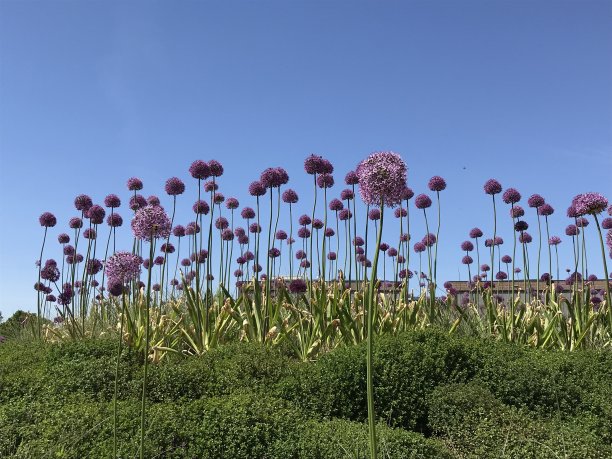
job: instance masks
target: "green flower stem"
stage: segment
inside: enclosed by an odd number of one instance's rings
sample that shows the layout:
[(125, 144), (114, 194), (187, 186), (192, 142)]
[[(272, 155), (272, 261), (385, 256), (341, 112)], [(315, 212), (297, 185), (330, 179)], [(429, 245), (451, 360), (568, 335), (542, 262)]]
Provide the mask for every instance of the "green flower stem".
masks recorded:
[[(145, 338), (144, 361), (144, 368), (143, 383), (141, 403), (141, 416), (140, 449), (140, 459), (144, 459), (145, 420), (146, 414), (146, 393), (147, 385), (148, 363), (148, 357), (150, 341), (149, 331), (150, 327), (149, 310), (151, 298), (151, 279), (152, 269), (148, 269), (148, 275), (146, 300), (145, 317)], [(155, 243), (155, 239), (153, 237), (154, 233), (152, 229), (151, 233), (150, 250), (150, 259), (153, 259)]]

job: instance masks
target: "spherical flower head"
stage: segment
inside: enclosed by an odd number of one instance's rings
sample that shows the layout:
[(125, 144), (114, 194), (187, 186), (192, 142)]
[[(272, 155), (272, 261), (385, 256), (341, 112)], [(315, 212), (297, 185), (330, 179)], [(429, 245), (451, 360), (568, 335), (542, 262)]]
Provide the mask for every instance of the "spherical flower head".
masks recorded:
[(74, 201), (75, 208), (80, 211), (85, 212), (93, 205), (92, 199), (87, 195), (83, 194), (81, 194), (76, 197)]
[(388, 244), (383, 242), (382, 244), (381, 242), (379, 249), (381, 250), (379, 251), (385, 252), (389, 249), (389, 245)]
[(603, 219), (601, 225), (603, 229), (612, 229), (612, 218), (608, 217)]
[(368, 218), (375, 221), (380, 219), (381, 215), (380, 210), (375, 208), (376, 209), (371, 209), (368, 214)]
[[(181, 260), (181, 266), (186, 267), (192, 266), (191, 265), (192, 263), (190, 259), (186, 258), (185, 258)], [(192, 254), (194, 259), (195, 259), (195, 254)]]
[(329, 188), (333, 187), (334, 183), (334, 179), (332, 175), (328, 173), (324, 173), (326, 174), (322, 174), (317, 177), (317, 183), (318, 187), (323, 189), (325, 188)]
[(292, 189), (286, 189), (282, 194), (282, 198), (283, 202), (290, 204), (294, 204), (298, 202), (298, 196), (296, 192)]
[(85, 230), (84, 229), (83, 236), (86, 239), (95, 240), (97, 236), (96, 232), (93, 228), (89, 228)]
[(525, 232), (523, 232), (519, 237), (519, 242), (524, 243), (531, 243), (532, 241), (532, 237), (529, 233)]
[(144, 259), (142, 265), (145, 269), (149, 269), (151, 265), (151, 260), (147, 258), (148, 259)]
[(234, 239), (234, 235), (231, 229), (227, 228), (226, 228), (221, 231), (221, 239), (224, 241), (231, 241)]
[(365, 250), (361, 247), (356, 247), (355, 252), (355, 253), (359, 255), (363, 255), (365, 252)]
[(404, 233), (400, 235), (400, 241), (403, 242), (409, 242), (411, 238), (409, 234), (408, 233)]
[(238, 208), (239, 206), (239, 202), (236, 198), (232, 197), (228, 197), (225, 203), (227, 209), (233, 210)]
[(514, 188), (508, 188), (503, 194), (503, 201), (507, 204), (514, 204), (520, 201), (521, 199), (521, 195), (519, 191)]
[(309, 229), (305, 227), (302, 227), (298, 229), (298, 237), (303, 238), (301, 239), (309, 238), (311, 234), (310, 230)]
[(488, 264), (485, 264), (481, 265), (480, 269), (482, 272), (486, 272), (490, 271), (490, 266)]
[(387, 255), (391, 257), (396, 257), (398, 254), (397, 248), (391, 247), (387, 250)]
[(185, 232), (186, 232), (185, 228), (181, 225), (177, 225), (173, 228), (172, 232), (174, 236), (179, 238), (185, 236)]
[(150, 195), (147, 199), (147, 201), (148, 205), (153, 206), (158, 206), (160, 205), (160, 201), (158, 197), (154, 195)]
[(324, 232), (325, 237), (333, 237), (335, 235), (335, 231), (331, 228), (326, 228)]
[(201, 180), (207, 179), (211, 174), (209, 166), (205, 161), (199, 160), (195, 160), (188, 169), (192, 177)]
[(430, 233), (426, 235), (425, 235), (422, 240), (421, 242), (426, 246), (429, 247), (433, 246), (436, 242), (436, 237), (434, 234)]
[(297, 250), (295, 254), (295, 258), (298, 260), (302, 260), (306, 258), (306, 253), (302, 250)]
[(133, 191), (137, 191), (142, 189), (143, 187), (143, 183), (139, 178), (135, 177), (132, 177), (127, 180), (127, 186), (128, 190)]
[(580, 231), (576, 225), (568, 225), (565, 230), (565, 234), (568, 236), (576, 236), (580, 234)]
[(474, 250), (474, 245), (470, 242), (472, 241), (464, 241), (461, 245), (461, 249), (464, 251), (468, 252)]
[(225, 201), (225, 198), (223, 194), (221, 193), (214, 193), (213, 198), (213, 203), (219, 205)]
[(274, 247), (273, 247), (269, 250), (268, 255), (271, 258), (277, 258), (279, 255), (280, 257), (280, 251), (278, 248)]
[(192, 208), (194, 212), (195, 213), (199, 215), (199, 214), (206, 215), (210, 212), (210, 208), (207, 202), (203, 200), (198, 200), (193, 204)]
[(502, 237), (496, 236), (493, 241), (496, 246), (502, 245), (504, 242)]
[(39, 220), (40, 225), (47, 228), (56, 226), (57, 220), (56, 218), (52, 213), (48, 212), (44, 212), (44, 213), (40, 215)]
[(110, 284), (117, 283), (121, 285), (137, 279), (140, 277), (141, 267), (143, 260), (140, 256), (125, 251), (121, 251), (115, 253), (106, 260), (105, 267), (106, 274)]
[(519, 218), (523, 217), (525, 213), (524, 209), (520, 206), (516, 205), (518, 206), (513, 206), (510, 210), (510, 214), (511, 218)]
[(353, 245), (356, 247), (360, 247), (364, 245), (365, 243), (364, 239), (362, 237), (358, 236), (356, 236), (353, 240)]
[(540, 277), (540, 279), (542, 282), (549, 283), (551, 280), (551, 275), (548, 273), (543, 273)]
[(554, 208), (549, 204), (546, 203), (541, 206), (537, 209), (538, 215), (543, 216), (549, 216), (553, 214), (554, 212)]
[[(41, 271), (40, 275), (42, 279), (47, 280), (51, 282), (57, 282), (59, 279), (61, 274), (54, 260), (48, 260), (44, 267)], [(51, 261), (54, 263), (49, 263)]]
[(581, 228), (584, 228), (588, 226), (589, 225), (589, 221), (585, 218), (584, 217), (580, 217), (576, 219), (576, 225)]
[(514, 269), (514, 272), (517, 274), (521, 273), (522, 269), (521, 271), (521, 268), (518, 268), (518, 267)]
[(208, 162), (208, 166), (210, 171), (210, 175), (214, 177), (219, 177), (223, 175), (224, 169), (221, 163), (213, 159)]
[(405, 163), (399, 155), (393, 152), (375, 152), (358, 164), (356, 171), (359, 181), (359, 191), (362, 199), (366, 204), (375, 205), (379, 205), (382, 203), (387, 206), (392, 207), (400, 203), (402, 199), (402, 193), (406, 186), (406, 180), (407, 168)]
[(261, 233), (261, 226), (255, 222), (255, 223), (250, 224), (249, 228), (249, 232), (253, 234), (256, 234)]
[(608, 206), (608, 200), (601, 194), (593, 192), (588, 192), (576, 196), (572, 201), (572, 206), (574, 206), (578, 215), (588, 215), (586, 214), (595, 215), (602, 213)]
[(352, 213), (347, 207), (346, 209), (342, 209), (338, 214), (339, 220), (344, 221), (348, 220), (352, 217)]
[(54, 302), (56, 301), (56, 297), (54, 295), (50, 294), (46, 296), (45, 299), (48, 302)]
[(58, 235), (58, 242), (61, 244), (65, 244), (70, 242), (70, 236), (65, 233), (60, 233), (62, 234)]
[(305, 215), (300, 216), (298, 220), (299, 224), (302, 225), (308, 225), (311, 223), (311, 219), (308, 215), (304, 214)]
[(168, 238), (170, 234), (172, 225), (166, 213), (162, 207), (158, 206), (154, 206), (152, 207), (147, 207), (137, 210), (133, 219), (132, 220), (131, 225), (134, 236), (139, 239), (143, 239), (149, 241), (154, 238)]
[(545, 204), (545, 201), (543, 197), (538, 194), (532, 194), (528, 199), (528, 205), (533, 208), (538, 208)]
[(345, 179), (345, 183), (348, 185), (357, 185), (359, 182), (359, 178), (356, 172), (355, 171), (351, 171), (346, 174)]
[(402, 195), (402, 200), (404, 200), (408, 201), (414, 197), (414, 193), (412, 189), (408, 187), (406, 187), (402, 190), (401, 197)]
[(504, 255), (501, 259), (502, 262), (507, 264), (512, 262), (512, 258), (508, 255)]
[(432, 191), (438, 192), (443, 191), (446, 187), (446, 183), (444, 179), (442, 177), (438, 176), (434, 176), (429, 180), (428, 184), (428, 188)]
[(483, 231), (478, 228), (477, 227), (470, 230), (469, 235), (470, 238), (479, 238), (483, 236)]
[(563, 241), (557, 236), (551, 236), (549, 239), (549, 245), (555, 246), (561, 243)]
[(425, 251), (426, 249), (426, 245), (422, 242), (418, 242), (414, 244), (413, 248), (416, 253), (420, 253)]
[(497, 180), (493, 179), (490, 179), (485, 182), (483, 188), (486, 194), (492, 195), (499, 194), (502, 190), (502, 186)]
[(168, 195), (172, 196), (176, 196), (182, 194), (185, 190), (185, 185), (183, 181), (177, 177), (171, 177), (166, 181), (165, 186), (165, 190)]
[(65, 245), (63, 249), (63, 254), (66, 255), (74, 255), (75, 253), (75, 248), (71, 245)]
[(526, 221), (520, 220), (514, 224), (515, 231), (520, 232), (526, 231), (529, 227), (529, 226)]
[(306, 282), (304, 280), (300, 279), (293, 279), (289, 284), (289, 291), (292, 293), (297, 294), (301, 294), (306, 292), (307, 288)]
[(163, 244), (162, 245), (160, 249), (162, 253), (164, 253), (171, 254), (175, 252), (175, 248), (173, 244), (168, 242)]
[(246, 231), (244, 228), (240, 227), (236, 227), (234, 230), (234, 234), (236, 237), (240, 237), (246, 235)]
[(259, 181), (254, 181), (249, 185), (248, 190), (250, 195), (257, 197), (262, 196), (266, 194), (266, 189), (264, 185)]
[(264, 170), (261, 174), (260, 179), (260, 183), (266, 188), (277, 188), (287, 182), (283, 179), (288, 176), (286, 172), (281, 168), (272, 167)]
[(109, 208), (116, 208), (120, 207), (121, 203), (121, 202), (120, 198), (116, 195), (114, 194), (110, 194), (105, 197), (104, 201), (104, 205)]
[(485, 247), (491, 247), (493, 244), (493, 239), (490, 238), (485, 240)]
[(252, 268), (253, 270), (253, 272), (257, 273), (262, 271), (262, 266), (259, 264), (254, 264)]
[(104, 208), (98, 205), (92, 205), (86, 213), (86, 217), (90, 219), (92, 224), (99, 224), (103, 223), (106, 212), (105, 212)]
[(502, 271), (498, 271), (495, 276), (497, 280), (504, 280), (508, 278), (508, 276), (506, 272)]
[(396, 218), (400, 218), (408, 216), (407, 215), (407, 210), (401, 207), (395, 209), (394, 214)]
[(229, 223), (227, 219), (224, 217), (218, 217), (215, 221), (215, 226), (216, 228), (221, 230), (225, 229), (229, 227)]
[(243, 275), (243, 271), (239, 269), (236, 269), (234, 272), (234, 276), (238, 278), (242, 276)]
[(141, 208), (145, 208), (148, 204), (146, 200), (143, 195), (137, 194), (133, 196), (132, 196), (129, 201), (129, 205), (130, 209), (135, 211)]
[(217, 183), (213, 180), (210, 180), (205, 182), (203, 188), (205, 192), (213, 192), (217, 190), (218, 190), (219, 187)]
[(344, 189), (346, 190), (342, 190), (340, 194), (340, 198), (343, 200), (351, 200), (354, 198), (354, 194), (352, 190), (348, 189)]
[(430, 197), (424, 194), (419, 194), (415, 199), (415, 206), (419, 209), (424, 209), (428, 208), (432, 205), (432, 201)]
[(335, 198), (331, 200), (329, 204), (329, 208), (331, 211), (335, 211), (337, 212), (343, 209), (344, 207), (342, 201), (336, 198)]
[(102, 262), (99, 260), (94, 258), (89, 260), (88, 260), (86, 269), (88, 274), (90, 275), (94, 275), (101, 271), (103, 267)]
[(111, 213), (107, 218), (107, 223), (109, 226), (114, 228), (122, 226), (123, 222), (122, 216), (116, 213)]
[(157, 256), (156, 258), (155, 256), (154, 262), (153, 260), (154, 265), (160, 266), (164, 264), (164, 257), (162, 256)]
[(244, 207), (241, 212), (241, 217), (248, 220), (248, 219), (252, 219), (256, 216), (255, 212), (252, 208), (248, 207)]
[(190, 257), (192, 261), (199, 264), (203, 264), (206, 260), (208, 257), (208, 251), (204, 249), (200, 249), (197, 253), (192, 253)]
[(278, 230), (275, 235), (275, 238), (278, 240), (286, 240), (288, 236), (286, 232), (283, 230)]
[(311, 174), (310, 175), (322, 173), (323, 165), (323, 157), (312, 154), (306, 158), (304, 162), (304, 168), (307, 174)]

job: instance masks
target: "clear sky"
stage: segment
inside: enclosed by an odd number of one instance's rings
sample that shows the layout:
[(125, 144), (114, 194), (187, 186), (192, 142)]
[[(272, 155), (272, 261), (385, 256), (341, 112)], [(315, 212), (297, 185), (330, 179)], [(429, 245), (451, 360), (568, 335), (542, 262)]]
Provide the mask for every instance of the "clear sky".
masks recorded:
[[(117, 193), (127, 202), (126, 179), (136, 175), (144, 181), (143, 195), (158, 194), (167, 208), (170, 203), (162, 190), (166, 178), (177, 175), (187, 183), (187, 190), (180, 200), (177, 221), (184, 224), (193, 219), (190, 209), (196, 195), (195, 184), (186, 170), (194, 159), (218, 159), (226, 166), (220, 189), (226, 196), (237, 196), (242, 205), (255, 205), (246, 188), (268, 166), (285, 166), (301, 199), (297, 214), (311, 208), (311, 178), (303, 172), (303, 158), (314, 152), (333, 161), (337, 183), (330, 194), (335, 197), (343, 187), (343, 175), (373, 150), (392, 150), (402, 154), (409, 167), (409, 184), (417, 193), (425, 191), (430, 176), (443, 175), (449, 186), (442, 194), (439, 279), (465, 278), (459, 246), (473, 226), (480, 226), (490, 238), (493, 209), (481, 186), (489, 177), (519, 189), (525, 198), (539, 192), (557, 211), (551, 218), (552, 233), (562, 235), (568, 222), (564, 212), (575, 193), (596, 190), (612, 198), (612, 2), (607, 0), (327, 1), (22, 1), (0, 0), (0, 309), (6, 318), (17, 308), (35, 310), (36, 265), (43, 233), (37, 218), (44, 211), (54, 212), (60, 223), (50, 231), (45, 257), (61, 258), (56, 236), (67, 229), (67, 219), (77, 214), (72, 203), (76, 194), (87, 193), (99, 204), (107, 193)], [(592, 271), (603, 274), (593, 226), (587, 229)], [(502, 251), (509, 252), (512, 238), (506, 205), (501, 205), (499, 226), (506, 243)], [(125, 205), (119, 210), (125, 219), (120, 248), (130, 248), (129, 211)], [(422, 216), (414, 212), (413, 243), (425, 234)], [(569, 265), (571, 242), (561, 243), (562, 270)], [(396, 222), (389, 218), (387, 237), (397, 232)], [(528, 208), (527, 219), (535, 230), (534, 211)]]

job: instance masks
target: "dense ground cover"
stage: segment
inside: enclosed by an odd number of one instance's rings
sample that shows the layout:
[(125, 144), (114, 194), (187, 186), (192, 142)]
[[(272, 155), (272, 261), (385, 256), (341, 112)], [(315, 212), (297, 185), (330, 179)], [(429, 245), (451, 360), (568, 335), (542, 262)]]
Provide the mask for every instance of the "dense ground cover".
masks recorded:
[[(612, 402), (608, 394), (612, 385), (612, 353), (601, 350), (578, 350), (574, 352), (534, 349), (483, 339), (455, 336), (432, 329), (379, 337), (375, 350), (374, 381), (378, 421), (379, 457), (400, 458), (527, 457), (612, 458)], [(233, 343), (187, 359), (176, 359), (149, 366), (148, 408), (145, 456), (180, 458), (368, 458), (365, 343), (340, 347), (324, 354), (316, 362), (302, 362), (285, 346), (270, 347), (255, 343)], [(100, 339), (55, 344), (10, 340), (0, 345), (0, 456), (19, 458), (46, 457), (84, 458), (112, 456), (114, 367), (117, 341)], [(122, 354), (118, 385), (119, 401), (119, 450), (122, 458), (138, 455), (139, 410), (143, 372), (142, 354), (126, 348)]]

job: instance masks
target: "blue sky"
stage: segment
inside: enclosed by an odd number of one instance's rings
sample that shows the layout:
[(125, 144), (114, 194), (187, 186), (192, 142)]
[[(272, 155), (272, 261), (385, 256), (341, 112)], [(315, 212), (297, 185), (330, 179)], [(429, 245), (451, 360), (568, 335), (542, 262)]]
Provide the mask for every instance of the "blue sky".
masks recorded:
[[(187, 170), (193, 159), (218, 159), (226, 166), (220, 191), (252, 206), (246, 187), (266, 166), (285, 166), (301, 199), (301, 211), (311, 208), (310, 177), (303, 173), (302, 160), (312, 152), (332, 160), (337, 184), (330, 195), (339, 194), (343, 175), (373, 150), (392, 150), (402, 154), (409, 167), (409, 184), (417, 193), (425, 191), (428, 178), (439, 174), (449, 182), (443, 198), (439, 278), (457, 279), (462, 254), (458, 247), (473, 226), (492, 232), (491, 198), (482, 192), (483, 182), (494, 176), (506, 187), (517, 187), (526, 199), (531, 193), (541, 193), (556, 210), (551, 219), (552, 233), (561, 235), (568, 222), (564, 212), (575, 193), (596, 190), (612, 198), (612, 139), (612, 4), (608, 1), (302, 1), (194, 2), (146, 1), (5, 1), (0, 2), (0, 216), (0, 309), (6, 318), (16, 309), (35, 309), (36, 261), (43, 233), (37, 217), (48, 209), (60, 222), (51, 232), (45, 257), (61, 258), (56, 238), (76, 213), (71, 202), (77, 194), (87, 193), (100, 203), (107, 193), (117, 193), (127, 202), (126, 179), (136, 175), (145, 182), (144, 195), (157, 194), (168, 207), (162, 183), (175, 174), (187, 182), (187, 191), (179, 202), (178, 223), (190, 222), (196, 190)], [(588, 240), (592, 270), (603, 273), (594, 230), (590, 226)], [(425, 235), (422, 217), (414, 211), (413, 242)], [(511, 234), (504, 206), (501, 233), (509, 250)], [(561, 244), (562, 269), (569, 264), (571, 242)], [(123, 226), (122, 247), (130, 247), (129, 226)], [(396, 231), (395, 222), (388, 225), (388, 237)], [(127, 221), (129, 210), (124, 206), (120, 211)], [(528, 212), (528, 222), (535, 223), (533, 212)]]

